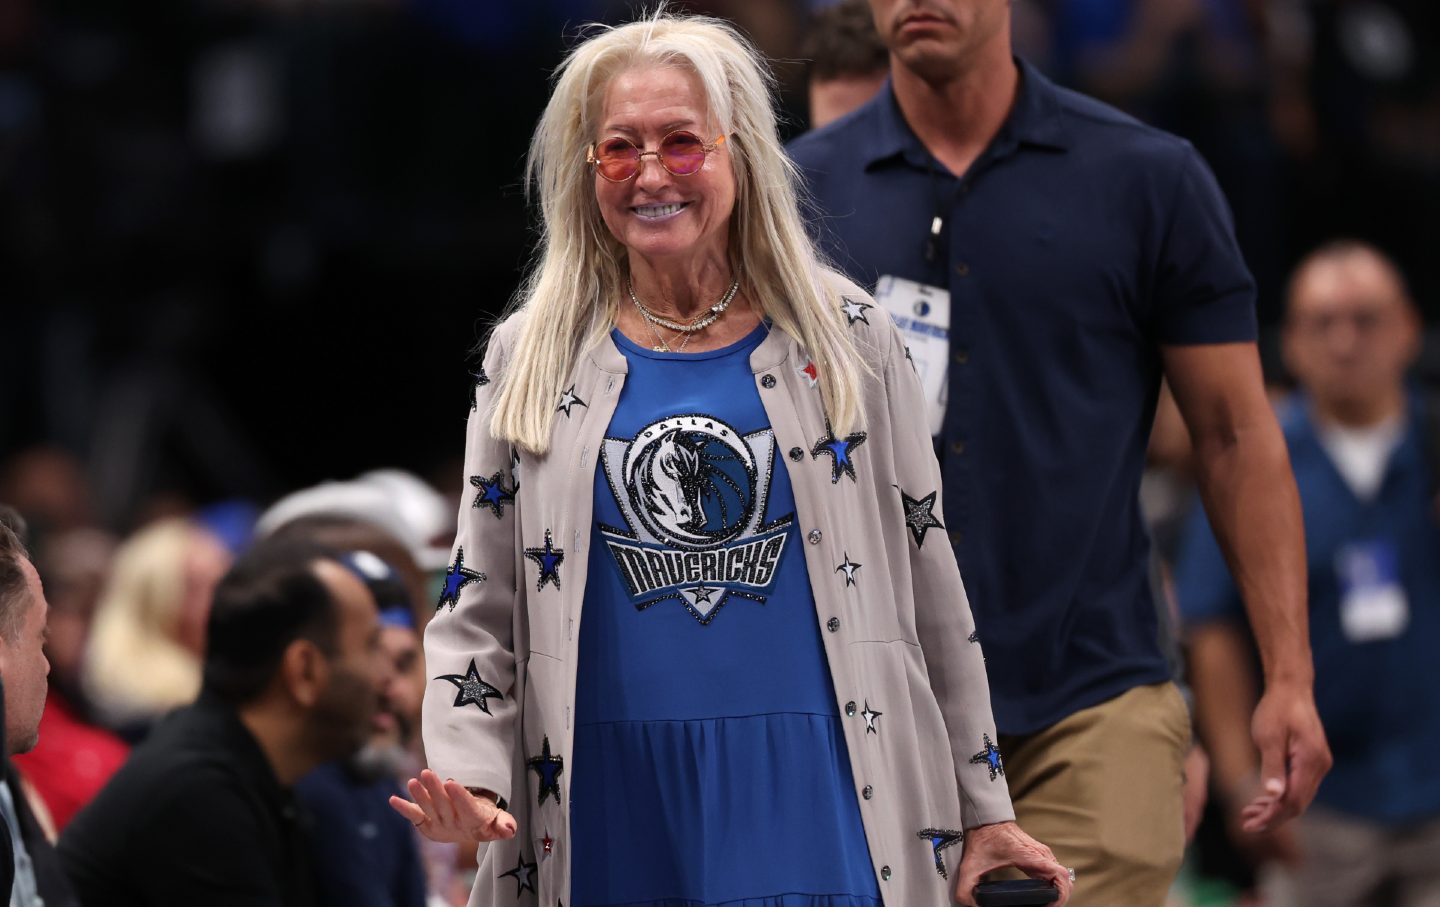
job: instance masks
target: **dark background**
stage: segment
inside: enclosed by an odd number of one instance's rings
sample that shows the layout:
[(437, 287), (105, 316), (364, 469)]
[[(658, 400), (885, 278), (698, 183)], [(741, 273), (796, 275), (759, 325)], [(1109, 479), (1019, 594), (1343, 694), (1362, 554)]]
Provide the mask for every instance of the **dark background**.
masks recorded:
[[(534, 236), (520, 181), (526, 144), (548, 94), (548, 76), (585, 22), (629, 19), (633, 4), (595, 0), (333, 0), (329, 2), (4, 0), (0, 8), (0, 464), (40, 445), (72, 454), (87, 475), (99, 521), (121, 531), (156, 513), (238, 496), (261, 504), (290, 489), (379, 466), (403, 466), (454, 489), (468, 406), (470, 353), (514, 289)], [(1440, 315), (1437, 214), (1440, 210), (1440, 14), (1425, 0), (1023, 0), (1014, 5), (1017, 47), (1051, 75), (1193, 140), (1211, 163), (1234, 208), (1241, 242), (1261, 284), (1260, 321), (1273, 331), (1288, 268), (1312, 245), (1340, 234), (1371, 239), (1398, 257), (1431, 324)], [(737, 0), (671, 6), (732, 16), (778, 64), (789, 135), (805, 127), (801, 39), (812, 4), (796, 0)]]

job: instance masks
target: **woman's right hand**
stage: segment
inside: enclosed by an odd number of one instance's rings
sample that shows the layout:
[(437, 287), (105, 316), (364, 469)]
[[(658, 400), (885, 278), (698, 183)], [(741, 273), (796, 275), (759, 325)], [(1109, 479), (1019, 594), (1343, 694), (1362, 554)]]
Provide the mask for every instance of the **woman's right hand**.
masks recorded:
[(511, 814), (500, 808), (492, 797), (473, 794), (453, 779), (443, 781), (430, 769), (421, 770), (419, 778), (411, 778), (407, 785), (414, 802), (395, 796), (390, 797), (389, 804), (429, 839), (443, 843), (471, 844), (511, 838), (516, 834), (517, 822)]

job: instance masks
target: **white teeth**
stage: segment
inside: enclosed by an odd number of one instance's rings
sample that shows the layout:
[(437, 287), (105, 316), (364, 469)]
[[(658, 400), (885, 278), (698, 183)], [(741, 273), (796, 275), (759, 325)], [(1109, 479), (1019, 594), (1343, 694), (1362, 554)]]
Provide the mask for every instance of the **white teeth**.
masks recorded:
[(634, 209), (640, 216), (653, 218), (665, 216), (676, 213), (682, 209), (683, 205), (679, 203), (671, 203), (673, 204), (646, 206), (638, 206)]

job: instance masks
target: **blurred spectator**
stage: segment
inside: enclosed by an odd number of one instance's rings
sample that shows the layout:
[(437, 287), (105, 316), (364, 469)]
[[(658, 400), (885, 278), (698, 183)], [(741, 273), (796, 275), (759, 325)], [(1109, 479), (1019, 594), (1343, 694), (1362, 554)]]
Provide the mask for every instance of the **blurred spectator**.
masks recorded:
[[(1293, 277), (1283, 339), (1285, 360), (1302, 390), (1283, 410), (1282, 420), (1303, 505), (1308, 549), (1309, 624), (1316, 672), (1315, 695), (1336, 762), (1310, 809), (1295, 825), (1297, 843), (1280, 830), (1262, 838), (1238, 834), (1236, 840), (1259, 859), (1297, 860), (1301, 902), (1311, 907), (1415, 907), (1440, 902), (1440, 776), (1433, 767), (1440, 744), (1440, 692), (1431, 670), (1440, 635), (1440, 535), (1436, 509), (1440, 459), (1440, 420), (1435, 402), (1405, 388), (1405, 372), (1418, 353), (1418, 317), (1399, 272), (1388, 258), (1369, 245), (1342, 241), (1324, 246), (1303, 261)], [(1256, 782), (1257, 761), (1247, 730), (1257, 671), (1252, 643), (1245, 634), (1241, 605), (1221, 554), (1197, 509), (1177, 570), (1177, 593), (1190, 630), (1192, 675), (1197, 713), (1233, 823)]]
[(808, 91), (811, 129), (818, 128), (859, 107), (875, 95), (884, 84), (889, 72), (889, 53), (876, 32), (868, 0), (843, 0), (814, 14), (801, 53), (810, 62)]
[(200, 686), (206, 620), (215, 584), (230, 564), (230, 555), (216, 538), (193, 522), (179, 518), (160, 521), (143, 529), (126, 541), (115, 554), (111, 575), (97, 606), (83, 672), (83, 686), (100, 722), (136, 740), (165, 712), (194, 700)]
[(354, 753), (370, 736), (377, 707), (386, 694), (388, 671), (379, 658), (379, 619), (373, 595), (336, 554), (320, 547), (290, 541), (259, 544), (241, 558), (216, 589), (209, 621), (201, 699), (164, 720), (99, 796), (76, 817), (60, 839), (61, 856), (68, 874), (86, 905), (266, 904), (307, 905), (315, 903), (313, 871), (301, 817), (289, 788), (318, 765)]
[(37, 558), (37, 566), (45, 577), (50, 608), (45, 651), (51, 666), (49, 691), (40, 727), (40, 742), (32, 752), (16, 757), (15, 762), (48, 809), (55, 827), (62, 830), (77, 810), (89, 801), (122, 765), (130, 747), (117, 736), (92, 724), (86, 699), (81, 692), (81, 671), (93, 614), (116, 545), (110, 535), (94, 529), (79, 529), (48, 536)]
[(68, 452), (52, 447), (33, 447), (19, 453), (9, 460), (0, 471), (0, 499), (8, 502), (19, 512), (27, 515), (27, 520), (39, 535), (92, 525), (89, 485), (81, 461)]
[[(449, 546), (454, 536), (456, 507), (418, 477), (399, 469), (372, 470), (350, 481), (332, 481), (296, 491), (278, 500), (259, 517), (255, 532), (263, 537), (294, 520), (334, 517), (344, 521), (358, 520), (377, 528), (392, 540), (376, 553), (402, 573), (411, 602), (416, 606), (417, 627), (422, 627), (434, 611), (423, 604), (434, 599), (435, 579), (449, 564)], [(404, 556), (391, 556), (390, 549), (397, 542), (403, 546)]]
[[(269, 537), (273, 544), (301, 540), (348, 552), (347, 563), (366, 583), (380, 608), (380, 650), (392, 681), (378, 711), (370, 741), (350, 759), (320, 766), (296, 784), (296, 795), (315, 817), (314, 842), (320, 903), (340, 907), (423, 905), (427, 894), (426, 874), (420, 859), (420, 841), (412, 825), (387, 805), (391, 794), (403, 794), (399, 781), (417, 774), (423, 763), (417, 752), (419, 719), (426, 675), (414, 609), (407, 592), (402, 563), (413, 573), (416, 569), (405, 548), (379, 528), (358, 520), (323, 515), (298, 518), (281, 526)], [(445, 866), (454, 865), (453, 849)]]
[(0, 673), (4, 680), (3, 708), (4, 742), (3, 778), (0, 782), (0, 836), (4, 842), (0, 850), (0, 890), (11, 907), (62, 907), (76, 902), (62, 876), (52, 847), (28, 804), (24, 790), (7, 757), (35, 748), (45, 701), (49, 666), (43, 653), (48, 606), (42, 584), (23, 543), (24, 524), (15, 511), (0, 504)]

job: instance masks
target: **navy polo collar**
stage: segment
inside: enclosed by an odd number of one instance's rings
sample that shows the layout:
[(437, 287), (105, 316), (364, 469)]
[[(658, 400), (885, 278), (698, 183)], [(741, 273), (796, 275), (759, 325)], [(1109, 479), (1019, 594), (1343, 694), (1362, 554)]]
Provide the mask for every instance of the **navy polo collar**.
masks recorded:
[[(1021, 145), (1062, 151), (1068, 149), (1068, 137), (1057, 87), (1024, 59), (1016, 57), (1015, 61), (1021, 73), (1016, 101), (985, 157), (1003, 156)], [(924, 167), (930, 156), (906, 121), (895, 97), (891, 82), (887, 79), (885, 86), (869, 107), (871, 127), (861, 133), (867, 138), (862, 142), (861, 155), (867, 169), (879, 162), (898, 156)]]

